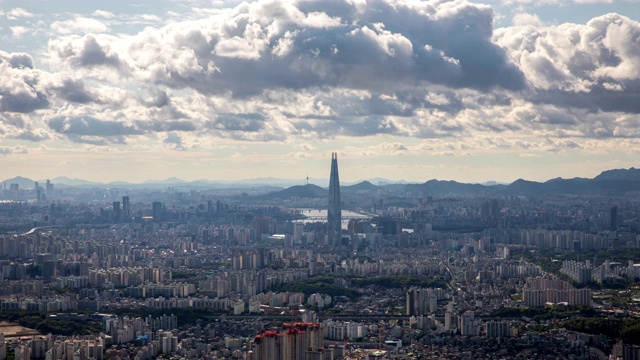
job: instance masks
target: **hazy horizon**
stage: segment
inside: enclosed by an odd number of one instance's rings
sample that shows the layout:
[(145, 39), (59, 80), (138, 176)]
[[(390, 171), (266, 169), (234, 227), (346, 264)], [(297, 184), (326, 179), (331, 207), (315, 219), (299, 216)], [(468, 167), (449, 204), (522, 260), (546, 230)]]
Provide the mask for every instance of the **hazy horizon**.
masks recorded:
[[(119, 179), (113, 180), (103, 180), (105, 179), (92, 180), (84, 178), (75, 178), (62, 175), (36, 178), (20, 175), (16, 175), (9, 178), (0, 179), (0, 184), (19, 177), (35, 181), (43, 182), (49, 180), (67, 185), (72, 185), (76, 181), (107, 184), (112, 183), (126, 183), (134, 185), (140, 185), (151, 184), (158, 185), (175, 181), (174, 183), (183, 182), (187, 183), (202, 182), (221, 185), (238, 183), (238, 185), (255, 184), (259, 184), (273, 186), (289, 186), (311, 184), (323, 187), (328, 187), (329, 177), (321, 178), (306, 178), (264, 177), (243, 178), (230, 180), (211, 178), (185, 179), (178, 176), (170, 176), (163, 178), (150, 178), (140, 181), (128, 181)], [(445, 181), (455, 181), (460, 183), (479, 184), (487, 185), (510, 184), (517, 180), (521, 180), (541, 182), (557, 179), (563, 177), (554, 177), (538, 180), (519, 177), (510, 181), (500, 181), (492, 180), (467, 182), (454, 179), (435, 178), (431, 178), (413, 181), (404, 179), (395, 179), (379, 177), (373, 177), (371, 178), (360, 178), (353, 180), (346, 179), (341, 181), (341, 186), (347, 186), (356, 184), (367, 181), (371, 182), (375, 185), (385, 184), (422, 183), (432, 180)], [(629, 170), (634, 168), (632, 167), (628, 169), (606, 169), (592, 176), (583, 177), (579, 176), (566, 177), (562, 179), (585, 178), (590, 179), (595, 177), (605, 171), (612, 170)], [(72, 182), (66, 183), (59, 178), (63, 178)]]

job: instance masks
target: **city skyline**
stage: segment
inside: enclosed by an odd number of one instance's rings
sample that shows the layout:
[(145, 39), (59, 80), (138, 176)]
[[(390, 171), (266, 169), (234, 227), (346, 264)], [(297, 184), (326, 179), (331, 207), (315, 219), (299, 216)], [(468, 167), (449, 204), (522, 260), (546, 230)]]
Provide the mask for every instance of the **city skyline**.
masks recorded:
[[(293, 187), (304, 185), (311, 185), (323, 187), (329, 189), (332, 183), (331, 171), (328, 178), (313, 178), (307, 177), (300, 179), (270, 177), (241, 179), (237, 180), (201, 179), (190, 181), (175, 176), (162, 179), (150, 179), (140, 182), (131, 182), (119, 180), (113, 181), (90, 181), (85, 179), (64, 177), (66, 176), (32, 179), (18, 175), (12, 178), (0, 179), (0, 187), (7, 187), (13, 183), (18, 183), (21, 188), (30, 189), (40, 182), (60, 184), (70, 187), (100, 186), (117, 186), (132, 185), (138, 187), (149, 185), (157, 186), (180, 185), (189, 186), (194, 185), (199, 187), (208, 185), (223, 186), (228, 185), (232, 187), (236, 185), (243, 186), (257, 186)], [(375, 185), (389, 185), (394, 184), (401, 185), (420, 184), (432, 181), (443, 182), (455, 182), (461, 184), (474, 184), (486, 186), (505, 185), (516, 183), (520, 180), (537, 183), (546, 183), (561, 179), (570, 181), (597, 180), (602, 175), (614, 172), (619, 174), (615, 178), (628, 177), (633, 178), (640, 169), (632, 167), (619, 169), (608, 169), (601, 172), (592, 177), (572, 177), (568, 178), (556, 177), (537, 181), (525, 178), (519, 178), (512, 182), (487, 181), (483, 182), (467, 182), (452, 180), (432, 178), (414, 181), (408, 181), (401, 179), (396, 181), (386, 178), (361, 178), (357, 180), (344, 182), (339, 186), (351, 186), (366, 182), (371, 182)]]
[(334, 152), (341, 157), (343, 182), (377, 178), (418, 182), (436, 179), (475, 183), (494, 181), (508, 183), (520, 178), (541, 182), (552, 178), (593, 177), (607, 169), (636, 167), (640, 145), (638, 92), (640, 88), (640, 53), (635, 40), (640, 32), (639, 1), (425, 1), (384, 0), (363, 2), (341, 1), (201, 1), (163, 1), (126, 3), (13, 1), (0, 1), (0, 79), (0, 178), (19, 176), (41, 179), (63, 176), (101, 182), (124, 181), (136, 183), (175, 176), (185, 180), (234, 180), (273, 177), (291, 179), (326, 178), (326, 156)]

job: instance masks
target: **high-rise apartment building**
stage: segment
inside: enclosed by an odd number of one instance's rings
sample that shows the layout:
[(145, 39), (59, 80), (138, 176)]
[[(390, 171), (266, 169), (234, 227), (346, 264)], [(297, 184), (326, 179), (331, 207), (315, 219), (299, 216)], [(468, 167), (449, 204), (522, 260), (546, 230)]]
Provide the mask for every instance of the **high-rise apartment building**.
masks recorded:
[(297, 322), (295, 323), (284, 323), (281, 331), (268, 330), (256, 336), (253, 348), (253, 360), (311, 360), (328, 358), (324, 348), (324, 329), (322, 325), (318, 323), (311, 323)]
[(340, 187), (338, 170), (337, 153), (332, 153), (330, 179), (329, 190), (328, 207), (327, 220), (328, 226), (327, 230), (328, 240), (328, 244), (331, 246), (339, 245), (341, 240), (341, 208)]
[(256, 336), (254, 343), (253, 356), (254, 360), (280, 359), (284, 359), (284, 334), (282, 334), (272, 330), (268, 330)]

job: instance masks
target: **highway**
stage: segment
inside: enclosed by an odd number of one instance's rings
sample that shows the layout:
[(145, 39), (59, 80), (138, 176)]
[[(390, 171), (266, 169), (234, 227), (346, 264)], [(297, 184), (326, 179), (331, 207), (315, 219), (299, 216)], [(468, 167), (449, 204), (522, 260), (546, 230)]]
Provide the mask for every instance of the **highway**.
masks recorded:
[[(409, 320), (410, 316), (406, 315), (316, 315), (319, 321), (330, 319), (345, 321), (371, 321), (386, 320), (384, 321), (393, 320)], [(206, 318), (215, 319), (219, 319), (223, 316), (227, 319), (232, 320), (252, 319), (290, 321), (293, 319), (295, 321), (300, 321), (301, 315), (293, 315), (295, 316), (287, 315), (222, 315), (220, 316), (209, 316)]]
[[(333, 314), (331, 315), (316, 315), (319, 321), (330, 319), (344, 321), (379, 321), (402, 320), (408, 321), (411, 316), (407, 315), (341, 315)], [(229, 320), (244, 320), (248, 319), (263, 320), (292, 321), (300, 321), (302, 315), (221, 315), (219, 316), (206, 316), (206, 318), (219, 320), (223, 316)], [(482, 315), (476, 315), (476, 317), (486, 321), (495, 320), (512, 320), (521, 319), (521, 317), (501, 317)], [(443, 320), (445, 316), (439, 316), (437, 317)]]
[(40, 227), (35, 227), (27, 232), (19, 235), (31, 235), (38, 231), (50, 230), (55, 229), (60, 227), (57, 226), (44, 226)]

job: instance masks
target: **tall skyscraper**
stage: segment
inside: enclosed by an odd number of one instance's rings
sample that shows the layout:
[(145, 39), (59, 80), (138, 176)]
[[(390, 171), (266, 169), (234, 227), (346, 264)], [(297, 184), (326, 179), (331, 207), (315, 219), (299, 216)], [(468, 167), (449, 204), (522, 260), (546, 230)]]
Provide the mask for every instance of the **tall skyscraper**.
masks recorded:
[(153, 220), (157, 222), (158, 222), (162, 221), (163, 213), (163, 208), (162, 203), (158, 202), (153, 202), (152, 205), (152, 212)]
[(54, 186), (50, 181), (49, 179), (46, 180), (46, 184), (45, 193), (46, 197), (50, 199), (53, 198)]
[(338, 171), (337, 153), (332, 153), (330, 179), (329, 189), (328, 208), (327, 218), (328, 228), (327, 232), (328, 238), (328, 244), (331, 246), (339, 245), (341, 240), (341, 208), (340, 187)]
[(121, 206), (120, 202), (116, 201), (112, 203), (113, 215), (113, 222), (116, 223), (120, 222), (122, 214), (121, 211)]
[(130, 201), (129, 196), (123, 196), (122, 199), (122, 215), (125, 220), (125, 221), (129, 221), (129, 219), (131, 215), (130, 205)]
[(36, 194), (36, 198), (38, 203), (42, 201), (43, 201), (43, 195), (42, 188), (40, 187), (38, 182), (36, 181), (34, 185), (34, 189)]

